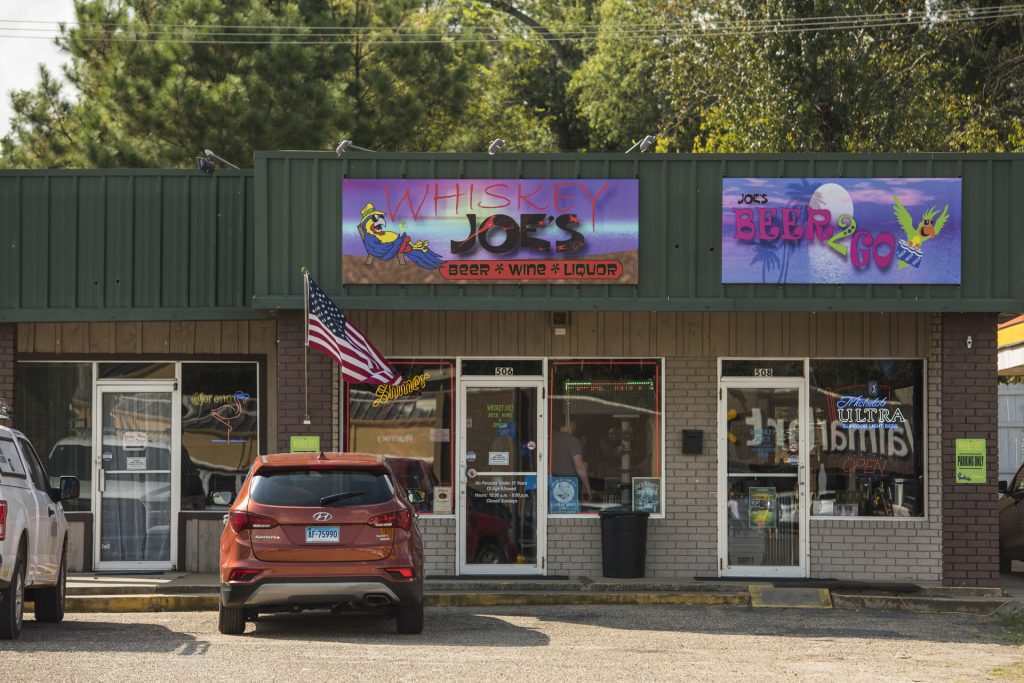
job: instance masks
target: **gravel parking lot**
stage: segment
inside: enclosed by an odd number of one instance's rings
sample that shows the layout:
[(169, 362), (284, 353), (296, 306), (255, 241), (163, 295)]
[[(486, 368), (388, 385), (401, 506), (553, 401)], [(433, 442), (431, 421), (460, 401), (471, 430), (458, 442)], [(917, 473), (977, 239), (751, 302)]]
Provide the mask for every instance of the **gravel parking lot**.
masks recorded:
[(836, 610), (763, 610), (678, 606), (532, 607), (428, 609), (426, 631), (420, 636), (398, 636), (392, 620), (314, 615), (280, 616), (249, 625), (245, 636), (231, 637), (217, 633), (215, 613), (111, 614), (74, 614), (59, 626), (27, 622), (21, 640), (0, 643), (0, 678), (6, 681), (78, 680), (210, 681), (445, 680), (608, 681), (639, 680), (932, 681), (1004, 680), (1023, 674), (1024, 648), (1011, 644), (993, 619), (967, 616)]

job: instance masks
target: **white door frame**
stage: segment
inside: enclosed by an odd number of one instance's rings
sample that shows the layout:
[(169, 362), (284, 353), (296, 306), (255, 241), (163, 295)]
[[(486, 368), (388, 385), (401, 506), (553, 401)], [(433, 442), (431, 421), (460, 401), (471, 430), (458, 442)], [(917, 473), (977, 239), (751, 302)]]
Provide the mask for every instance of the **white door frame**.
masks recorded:
[[(802, 578), (808, 576), (809, 566), (809, 509), (807, 480), (810, 412), (808, 402), (806, 378), (797, 377), (768, 377), (764, 378), (736, 377), (723, 378), (719, 372), (718, 428), (718, 522), (719, 575), (725, 577), (789, 577)], [(771, 388), (798, 389), (799, 457), (796, 477), (799, 509), (799, 565), (791, 567), (763, 567), (743, 566), (731, 567), (728, 563), (728, 461), (727, 390), (731, 388)]]
[[(179, 384), (176, 379), (147, 380), (99, 380), (95, 383), (93, 398), (93, 475), (92, 479), (93, 511), (93, 565), (95, 570), (172, 570), (177, 566), (178, 526), (181, 491), (181, 402)], [(137, 561), (105, 562), (100, 559), (102, 520), (102, 491), (104, 474), (102, 470), (103, 430), (103, 394), (116, 392), (131, 393), (166, 393), (170, 395), (171, 407), (170, 475), (171, 479), (170, 546), (169, 561)]]
[[(457, 575), (546, 575), (547, 505), (547, 468), (548, 457), (546, 419), (547, 411), (546, 384), (543, 377), (475, 377), (458, 379), (458, 388), (456, 453), (457, 457), (456, 480), (456, 511)], [(537, 442), (536, 458), (537, 494), (536, 529), (537, 555), (537, 565), (513, 564), (485, 565), (467, 563), (465, 543), (467, 514), (466, 503), (467, 464), (465, 459), (466, 453), (466, 388), (495, 388), (536, 388), (537, 404), (536, 426)]]

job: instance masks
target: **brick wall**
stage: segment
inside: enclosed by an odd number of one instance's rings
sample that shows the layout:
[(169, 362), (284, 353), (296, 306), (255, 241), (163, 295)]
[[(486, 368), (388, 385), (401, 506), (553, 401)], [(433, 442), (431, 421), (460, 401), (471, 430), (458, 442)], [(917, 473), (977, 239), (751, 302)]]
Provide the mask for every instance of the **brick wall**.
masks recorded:
[(337, 385), (333, 378), (332, 370), (333, 360), (320, 351), (311, 349), (308, 354), (309, 382), (309, 409), (310, 425), (304, 425), (304, 367), (303, 363), (304, 329), (304, 313), (300, 311), (281, 311), (277, 327), (277, 397), (278, 436), (277, 451), (288, 452), (290, 445), (289, 438), (294, 435), (319, 435), (322, 449), (333, 450), (338, 447), (333, 438), (336, 433), (334, 395)]
[(425, 576), (453, 576), (457, 574), (456, 520), (451, 517), (421, 517), (418, 522), (424, 541), (425, 563)]
[[(997, 431), (998, 410), (996, 316), (992, 314), (943, 314), (942, 319), (943, 393), (942, 418), (943, 558), (943, 584), (955, 586), (999, 586), (997, 491), (998, 474)], [(987, 449), (987, 483), (983, 485), (955, 484), (955, 442), (956, 438), (985, 438)], [(966, 348), (968, 335), (972, 338), (971, 349)]]
[(16, 333), (17, 327), (13, 324), (0, 324), (0, 399), (4, 400), (13, 412), (15, 399), (14, 391), (15, 387), (15, 362), (14, 357), (17, 337)]
[[(709, 344), (702, 353), (666, 355), (666, 490), (667, 510), (665, 518), (649, 521), (647, 576), (654, 578), (687, 578), (717, 575), (718, 540), (717, 447), (717, 356), (728, 352)], [(945, 495), (942, 481), (944, 420), (940, 398), (944, 392), (942, 318), (937, 315), (922, 320), (922, 334), (928, 345), (926, 357), (927, 409), (926, 473), (928, 477), (928, 515), (920, 519), (813, 520), (809, 524), (810, 577), (875, 581), (940, 581), (943, 577), (943, 520)], [(552, 575), (601, 576), (600, 520), (596, 518), (550, 518), (547, 527), (548, 573)], [(457, 571), (456, 520), (452, 518), (422, 518), (421, 527), (425, 541), (427, 576), (454, 575)], [(899, 356), (882, 351), (845, 353), (838, 345), (844, 339), (869, 339), (869, 333), (849, 317), (848, 336), (837, 335), (835, 342), (820, 338), (811, 354), (818, 357)], [(703, 452), (699, 455), (681, 454), (682, 429), (696, 429), (704, 431)], [(803, 356), (807, 351), (798, 347), (777, 355)], [(995, 540), (985, 541), (994, 549)]]
[[(646, 560), (646, 576), (654, 578), (678, 578), (717, 575), (717, 358), (703, 357), (666, 358), (665, 384), (666, 400), (665, 416), (666, 424), (666, 514), (664, 519), (651, 519), (648, 526), (648, 552)], [(551, 574), (601, 576), (601, 549), (600, 522), (598, 518), (549, 520), (548, 553)], [(703, 430), (703, 450), (700, 455), (682, 454), (682, 429)]]
[(940, 581), (942, 577), (942, 484), (938, 474), (942, 469), (942, 422), (940, 394), (942, 389), (941, 336), (941, 316), (935, 314), (932, 318), (929, 351), (926, 363), (926, 395), (928, 400), (926, 446), (927, 506), (926, 517), (917, 519), (863, 518), (853, 522), (810, 518), (810, 577), (870, 581)]

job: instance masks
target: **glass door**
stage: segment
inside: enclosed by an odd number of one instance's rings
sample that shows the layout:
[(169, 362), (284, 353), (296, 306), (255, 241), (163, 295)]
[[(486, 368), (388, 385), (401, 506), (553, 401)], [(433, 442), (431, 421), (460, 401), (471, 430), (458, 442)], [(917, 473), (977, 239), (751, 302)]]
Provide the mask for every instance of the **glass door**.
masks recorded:
[(148, 383), (98, 385), (95, 404), (94, 461), (96, 472), (94, 483), (96, 550), (94, 560), (96, 569), (132, 569), (149, 570), (172, 569), (175, 564), (177, 539), (176, 521), (179, 504), (180, 411), (175, 410), (175, 387), (173, 383)]
[(766, 379), (724, 380), (720, 391), (719, 424), (720, 573), (724, 576), (803, 577), (806, 571), (806, 506), (804, 488), (800, 485), (806, 468), (806, 430), (804, 384), (802, 380)]
[(543, 574), (545, 566), (546, 526), (545, 520), (546, 478), (537, 474), (546, 471), (546, 445), (541, 426), (543, 417), (543, 380), (504, 379), (461, 381), (459, 459), (459, 574)]

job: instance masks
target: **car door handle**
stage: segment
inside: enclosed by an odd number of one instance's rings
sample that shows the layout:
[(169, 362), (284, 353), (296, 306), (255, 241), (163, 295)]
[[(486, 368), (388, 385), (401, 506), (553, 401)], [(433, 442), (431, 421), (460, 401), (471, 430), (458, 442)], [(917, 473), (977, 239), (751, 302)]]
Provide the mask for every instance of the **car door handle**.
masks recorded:
[(51, 507), (49, 508), (48, 509), (48, 516), (52, 516), (51, 517), (55, 515), (55, 509)]

